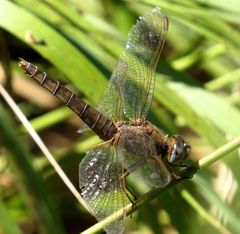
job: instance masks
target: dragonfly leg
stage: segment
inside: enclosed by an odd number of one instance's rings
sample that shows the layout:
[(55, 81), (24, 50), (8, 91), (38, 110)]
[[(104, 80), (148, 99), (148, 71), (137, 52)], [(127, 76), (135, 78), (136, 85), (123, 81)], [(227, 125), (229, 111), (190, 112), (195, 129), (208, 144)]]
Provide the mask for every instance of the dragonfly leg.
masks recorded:
[[(119, 181), (122, 188), (129, 200), (132, 204), (133, 206), (134, 204), (135, 199), (136, 201), (136, 197), (132, 191), (127, 187), (125, 183), (125, 179), (129, 174), (129, 173), (126, 169), (123, 174), (119, 176)], [(133, 197), (133, 201), (132, 199), (129, 195), (129, 194)]]
[(102, 142), (96, 145), (96, 147), (99, 147), (104, 146), (108, 144), (112, 144), (114, 142), (114, 138), (111, 138), (110, 140)]
[(120, 139), (120, 134), (119, 133), (115, 135), (112, 139), (112, 143), (115, 147), (119, 145), (118, 144)]
[(173, 167), (186, 168), (190, 166), (186, 164), (182, 164), (172, 163), (168, 162), (171, 167)]
[[(176, 179), (179, 180), (184, 179), (188, 179), (192, 178), (193, 174), (199, 169), (198, 163), (195, 162), (191, 160), (188, 160), (188, 162), (184, 164), (185, 163), (171, 163), (167, 160), (164, 160), (165, 164), (170, 171), (176, 175)], [(185, 168), (182, 170), (177, 172), (177, 176), (174, 172), (174, 168)]]
[(172, 180), (179, 180), (180, 178), (181, 177), (177, 174), (176, 173), (174, 169), (174, 166), (170, 163), (169, 162), (169, 161), (164, 158), (162, 158), (162, 161), (161, 161), (167, 169), (171, 174)]
[[(125, 169), (123, 174), (119, 176), (119, 179), (120, 185), (126, 195), (128, 199), (131, 203), (132, 205), (132, 209), (134, 209), (134, 203), (135, 205), (134, 201), (136, 200), (136, 197), (132, 191), (127, 187), (125, 183), (125, 179), (129, 174), (130, 173), (126, 170)], [(133, 199), (128, 195), (130, 194), (133, 198)], [(131, 214), (131, 219), (132, 217), (132, 212)]]
[[(132, 205), (132, 210), (134, 210), (135, 203), (136, 197), (134, 193), (126, 186), (126, 190), (127, 190), (126, 194), (128, 198)], [(131, 199), (127, 192), (129, 192), (133, 198), (135, 200), (131, 200)], [(132, 214), (134, 213), (131, 213), (130, 218), (133, 218)]]
[(200, 170), (198, 162), (196, 162), (186, 168), (180, 172), (179, 171), (178, 175), (180, 178), (181, 179), (188, 179), (192, 178), (195, 173)]
[(172, 168), (173, 168), (168, 161), (162, 160), (158, 157), (160, 156), (151, 156), (151, 158), (155, 161), (156, 161), (160, 168), (164, 165), (169, 172), (171, 172), (172, 180), (178, 180), (179, 178), (179, 177), (174, 171)]
[[(119, 180), (121, 188), (122, 188), (126, 195), (128, 199), (132, 204), (133, 207), (134, 204), (135, 199), (136, 201), (136, 197), (132, 191), (127, 187), (125, 183), (125, 179), (129, 174), (129, 173), (126, 169), (123, 174), (119, 176)], [(130, 194), (133, 198), (133, 199), (128, 195)]]

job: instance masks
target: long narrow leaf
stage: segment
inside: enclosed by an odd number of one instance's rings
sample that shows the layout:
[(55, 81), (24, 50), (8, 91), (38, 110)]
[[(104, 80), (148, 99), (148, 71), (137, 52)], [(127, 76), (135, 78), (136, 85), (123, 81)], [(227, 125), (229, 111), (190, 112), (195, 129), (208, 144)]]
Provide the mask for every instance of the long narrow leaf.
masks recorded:
[[(53, 28), (42, 20), (29, 12), (23, 8), (20, 7), (7, 0), (2, 0), (0, 3), (0, 26), (14, 35), (23, 41), (26, 41), (26, 33), (30, 30), (33, 36), (44, 41), (45, 45), (40, 45), (29, 42), (29, 46), (30, 46), (53, 64), (71, 80), (75, 83), (75, 84), (92, 102), (96, 102), (99, 98), (103, 91), (106, 81), (102, 74), (87, 60), (85, 56), (65, 38), (61, 35)], [(19, 57), (23, 57), (25, 55), (19, 55)], [(96, 84), (102, 84), (97, 87)]]

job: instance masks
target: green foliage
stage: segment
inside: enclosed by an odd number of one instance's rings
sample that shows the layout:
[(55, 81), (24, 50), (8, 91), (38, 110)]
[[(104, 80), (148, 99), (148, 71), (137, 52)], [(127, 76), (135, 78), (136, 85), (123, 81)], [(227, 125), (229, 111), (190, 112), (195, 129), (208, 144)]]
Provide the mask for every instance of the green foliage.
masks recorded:
[[(232, 0), (231, 4), (226, 0), (215, 1), (161, 0), (124, 1), (102, 0), (83, 1), (69, 0), (39, 1), (35, 0), (0, 0), (0, 27), (2, 31), (0, 35), (1, 67), (5, 74), (12, 74), (13, 79), (7, 80), (9, 92), (13, 86), (12, 95), (52, 151), (61, 166), (78, 188), (78, 165), (83, 156), (83, 152), (98, 143), (96, 137), (75, 134), (79, 124), (70, 112), (50, 99), (44, 99), (44, 94), (37, 96), (41, 88), (25, 88), (26, 83), (32, 85), (32, 81), (22, 74), (16, 64), (18, 57), (22, 57), (34, 63), (57, 79), (74, 87), (87, 102), (95, 105), (103, 93), (111, 73), (124, 46), (124, 41), (130, 28), (138, 15), (142, 15), (158, 4), (169, 18), (169, 31), (166, 44), (158, 66), (154, 100), (148, 118), (167, 133), (182, 134), (187, 138), (193, 149), (192, 159), (196, 161), (217, 148), (240, 135), (240, 98), (239, 59), (240, 45), (239, 41), (240, 7), (238, 0)], [(44, 157), (31, 142), (21, 124), (12, 121), (1, 102), (0, 118), (0, 231), (7, 233), (24, 233), (21, 224), (27, 225), (28, 231), (32, 228), (38, 233), (46, 232), (51, 233), (78, 233), (90, 227), (93, 222), (90, 215), (79, 205), (77, 200), (71, 195)], [(239, 155), (231, 151), (230, 155), (219, 161), (215, 167), (204, 168), (193, 180), (166, 190), (149, 204), (142, 202), (143, 209), (139, 209), (134, 218), (128, 221), (127, 230), (138, 230), (136, 232), (165, 233), (176, 230), (180, 233), (240, 233), (238, 221), (240, 214), (240, 188)], [(149, 190), (146, 185), (129, 178), (130, 186), (138, 196)], [(40, 99), (46, 100), (44, 105), (38, 104)], [(47, 104), (51, 103), (51, 109)]]

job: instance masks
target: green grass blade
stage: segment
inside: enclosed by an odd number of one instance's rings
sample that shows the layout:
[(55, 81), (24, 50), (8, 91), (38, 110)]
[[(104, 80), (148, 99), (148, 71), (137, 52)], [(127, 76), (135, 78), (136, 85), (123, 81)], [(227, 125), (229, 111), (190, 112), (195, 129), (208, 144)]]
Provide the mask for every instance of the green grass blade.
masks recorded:
[(240, 125), (235, 124), (240, 121), (240, 112), (235, 108), (228, 103), (224, 101), (220, 98), (213, 94), (197, 87), (193, 87), (182, 84), (175, 82), (166, 82), (165, 80), (158, 78), (156, 84), (156, 88), (155, 95), (157, 99), (173, 112), (178, 115), (183, 117), (193, 129), (201, 135), (206, 138), (215, 146), (219, 146), (225, 142), (226, 142), (226, 135), (232, 136), (232, 137), (240, 135)]
[(218, 194), (212, 189), (212, 186), (206, 178), (205, 179), (201, 176), (200, 175), (196, 175), (193, 179), (193, 183), (194, 181), (198, 187), (197, 188), (199, 192), (204, 198), (208, 203), (209, 207), (217, 207), (217, 208), (221, 213), (222, 214), (224, 219), (227, 220), (228, 225), (225, 225), (231, 230), (236, 233), (240, 232), (239, 219), (236, 208), (231, 207), (231, 205), (222, 200)]
[[(73, 112), (65, 107), (62, 107), (57, 109), (40, 116), (31, 120), (30, 122), (33, 127), (36, 131), (40, 131), (60, 122), (64, 120), (73, 115)], [(23, 133), (25, 133), (28, 131), (23, 127), (25, 126), (21, 126), (19, 130)]]
[(181, 192), (181, 196), (196, 210), (198, 214), (202, 216), (206, 221), (216, 228), (220, 233), (225, 234), (230, 234), (231, 232), (224, 227), (221, 223), (210, 214), (209, 213), (205, 208), (201, 206), (195, 198), (186, 190), (182, 190)]
[(21, 232), (18, 227), (13, 221), (10, 216), (4, 204), (4, 203), (0, 198), (0, 233), (13, 234), (21, 234)]
[[(65, 38), (49, 25), (33, 14), (9, 1), (4, 0), (0, 2), (0, 27), (1, 27), (8, 31), (21, 40), (26, 42), (25, 34), (30, 30), (34, 37), (38, 39), (44, 40), (46, 45), (39, 45), (32, 43), (28, 45), (34, 49), (66, 75), (76, 86), (80, 90), (93, 102), (97, 102), (102, 94), (106, 83), (105, 79), (101, 72), (99, 72), (93, 64), (89, 62), (84, 55)], [(22, 54), (18, 57), (25, 57)], [(31, 23), (29, 28), (29, 22)]]
[(240, 80), (239, 75), (240, 77), (240, 69), (238, 68), (231, 72), (226, 73), (228, 74), (222, 75), (222, 76), (215, 79), (205, 84), (205, 87), (209, 90), (213, 91), (218, 89), (223, 88), (227, 85)]

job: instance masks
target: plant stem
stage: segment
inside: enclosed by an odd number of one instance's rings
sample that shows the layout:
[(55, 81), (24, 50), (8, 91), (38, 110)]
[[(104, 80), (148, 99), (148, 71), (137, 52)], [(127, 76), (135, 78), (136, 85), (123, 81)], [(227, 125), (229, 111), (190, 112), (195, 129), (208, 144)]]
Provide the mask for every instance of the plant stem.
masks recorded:
[(199, 161), (199, 168), (202, 169), (206, 167), (220, 159), (230, 153), (240, 148), (240, 136), (230, 142), (224, 145), (212, 153), (207, 156), (203, 158)]
[(81, 204), (89, 211), (88, 207), (76, 188), (74, 186), (70, 180), (68, 178), (64, 172), (55, 159), (46, 146), (35, 130), (31, 125), (17, 105), (1, 84), (0, 85), (0, 94), (18, 118), (29, 133), (40, 149), (46, 157), (57, 173), (62, 180), (79, 202)]

